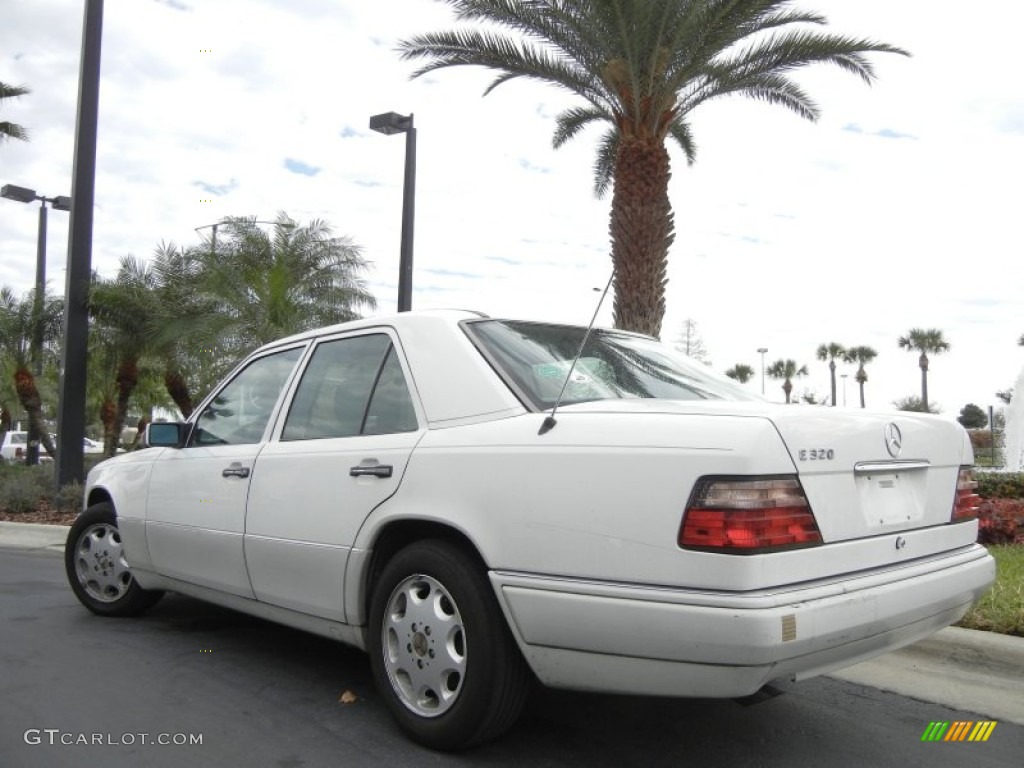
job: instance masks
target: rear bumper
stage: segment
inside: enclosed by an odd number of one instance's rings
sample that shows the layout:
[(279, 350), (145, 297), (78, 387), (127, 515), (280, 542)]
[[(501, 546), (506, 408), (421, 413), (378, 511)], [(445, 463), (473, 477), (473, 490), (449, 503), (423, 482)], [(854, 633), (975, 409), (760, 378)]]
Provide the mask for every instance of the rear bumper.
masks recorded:
[(513, 632), (528, 662), (543, 683), (555, 687), (638, 694), (707, 697), (746, 696), (773, 679), (807, 677), (831, 671), (915, 642), (958, 620), (994, 580), (994, 562), (982, 547), (973, 545), (950, 553), (851, 576), (839, 581), (744, 593), (695, 591), (568, 580), (497, 571), (489, 574)]

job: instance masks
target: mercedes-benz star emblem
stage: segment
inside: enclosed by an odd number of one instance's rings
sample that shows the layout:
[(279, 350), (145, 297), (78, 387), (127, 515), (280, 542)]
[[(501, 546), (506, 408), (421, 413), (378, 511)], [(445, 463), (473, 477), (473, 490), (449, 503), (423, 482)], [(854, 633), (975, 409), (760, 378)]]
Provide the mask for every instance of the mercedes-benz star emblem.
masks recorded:
[(884, 434), (886, 447), (889, 453), (893, 458), (897, 458), (900, 454), (902, 449), (902, 435), (898, 426), (891, 422), (886, 425)]

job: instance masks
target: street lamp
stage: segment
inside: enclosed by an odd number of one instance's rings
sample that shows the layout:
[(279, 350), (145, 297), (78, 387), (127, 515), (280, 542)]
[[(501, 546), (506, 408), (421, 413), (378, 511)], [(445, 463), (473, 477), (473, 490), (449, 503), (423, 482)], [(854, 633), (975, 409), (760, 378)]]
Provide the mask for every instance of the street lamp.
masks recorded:
[(849, 374), (840, 374), (843, 381), (843, 405), (845, 408), (847, 404), (846, 393), (846, 381)]
[[(46, 270), (47, 203), (51, 204), (55, 210), (71, 211), (71, 198), (67, 196), (59, 196), (50, 198), (37, 194), (35, 190), (11, 184), (7, 184), (0, 188), (0, 197), (24, 203), (40, 201), (38, 229), (35, 292), (33, 305), (34, 325), (30, 348), (30, 354), (37, 379), (42, 376), (43, 309), (45, 296)], [(33, 465), (38, 463), (40, 436), (35, 425), (30, 419), (26, 460), (27, 464)]]
[(762, 347), (757, 350), (761, 357), (762, 388), (762, 395), (766, 394), (765, 393), (765, 357), (764, 357), (768, 350), (767, 348)]
[(403, 201), (398, 296), (398, 312), (405, 312), (411, 309), (414, 213), (415, 201), (416, 132), (412, 114), (405, 116), (392, 112), (371, 116), (369, 127), (373, 130), (389, 136), (398, 133), (406, 133), (406, 148), (403, 191)]

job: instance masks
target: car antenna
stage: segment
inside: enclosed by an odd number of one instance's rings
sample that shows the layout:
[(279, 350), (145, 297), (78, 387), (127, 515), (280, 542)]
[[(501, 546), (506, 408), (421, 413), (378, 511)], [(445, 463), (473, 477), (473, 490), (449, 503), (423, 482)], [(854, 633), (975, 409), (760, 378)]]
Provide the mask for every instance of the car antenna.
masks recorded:
[(571, 364), (561, 389), (550, 414), (545, 417), (537, 435), (544, 435), (556, 425), (555, 415), (577, 363), (582, 355), (583, 350), (595, 323), (598, 313), (609, 290), (615, 275), (614, 267), (612, 272), (596, 307), (593, 316), (580, 344), (579, 348)]

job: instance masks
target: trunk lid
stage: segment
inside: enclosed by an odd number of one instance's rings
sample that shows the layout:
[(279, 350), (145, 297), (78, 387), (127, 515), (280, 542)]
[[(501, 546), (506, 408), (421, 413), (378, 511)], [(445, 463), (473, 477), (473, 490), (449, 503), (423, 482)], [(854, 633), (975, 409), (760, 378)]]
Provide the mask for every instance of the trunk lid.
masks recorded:
[(950, 521), (960, 466), (973, 460), (961, 425), (935, 416), (905, 412), (884, 413), (799, 408), (773, 414), (772, 418), (789, 452), (826, 543), (943, 525)]
[(949, 524), (960, 465), (972, 463), (973, 457), (964, 429), (956, 422), (932, 415), (907, 412), (879, 412), (752, 402), (700, 401), (606, 400), (566, 406), (565, 410), (582, 411), (719, 415), (767, 418), (774, 424), (790, 456), (826, 544)]

